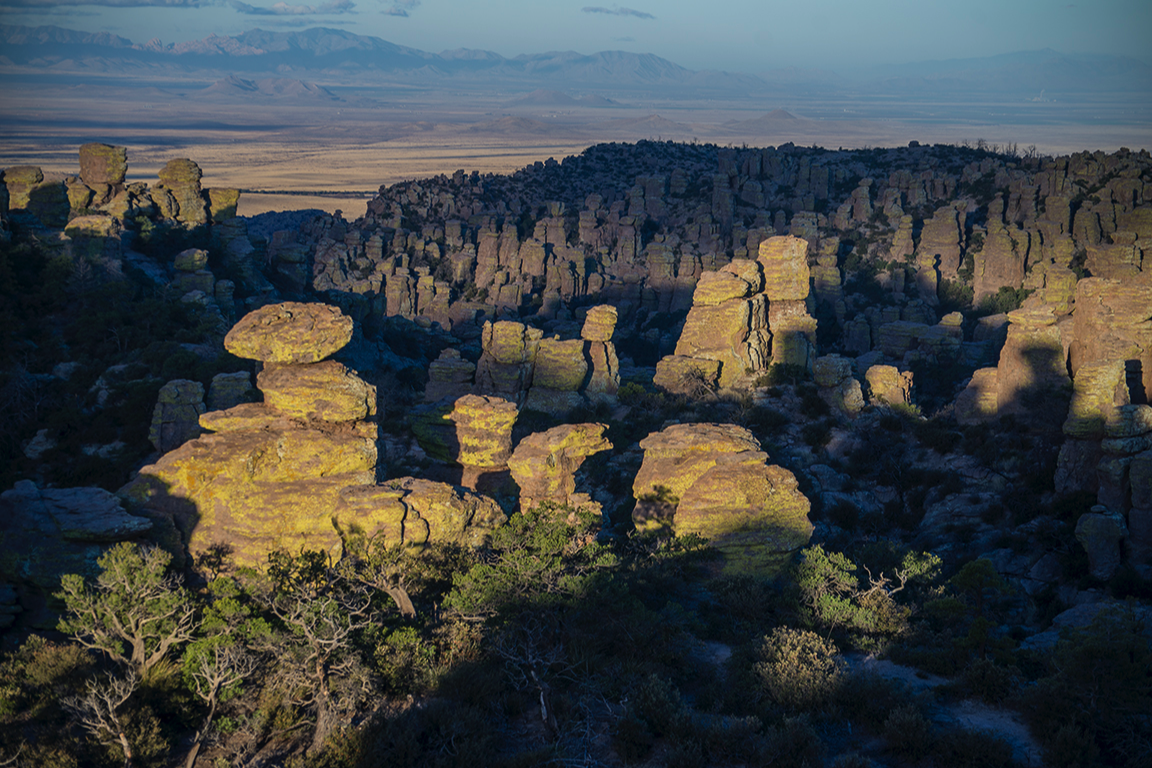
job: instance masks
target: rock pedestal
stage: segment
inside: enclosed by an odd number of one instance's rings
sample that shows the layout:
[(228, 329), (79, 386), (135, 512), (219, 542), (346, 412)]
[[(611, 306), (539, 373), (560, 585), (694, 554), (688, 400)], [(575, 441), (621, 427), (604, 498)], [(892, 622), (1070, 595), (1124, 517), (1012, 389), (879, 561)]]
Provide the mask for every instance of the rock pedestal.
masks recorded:
[(512, 451), (511, 433), (518, 416), (518, 410), (515, 403), (493, 396), (465, 395), (456, 400), (452, 412), (446, 417), (455, 424), (455, 433), (458, 450), (456, 460), (463, 467), (462, 486), (476, 490), (482, 478), (506, 472)]

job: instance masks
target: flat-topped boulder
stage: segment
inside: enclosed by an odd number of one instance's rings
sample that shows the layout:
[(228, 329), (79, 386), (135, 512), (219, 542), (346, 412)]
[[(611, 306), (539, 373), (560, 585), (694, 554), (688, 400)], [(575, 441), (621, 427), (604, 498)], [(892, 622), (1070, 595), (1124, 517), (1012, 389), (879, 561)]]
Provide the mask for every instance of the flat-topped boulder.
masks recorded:
[(275, 364), (298, 364), (319, 362), (334, 354), (348, 344), (353, 335), (353, 320), (345, 315), (337, 308), (325, 304), (287, 302), (263, 307), (247, 314), (227, 334), (224, 341), (225, 348), (235, 356)]

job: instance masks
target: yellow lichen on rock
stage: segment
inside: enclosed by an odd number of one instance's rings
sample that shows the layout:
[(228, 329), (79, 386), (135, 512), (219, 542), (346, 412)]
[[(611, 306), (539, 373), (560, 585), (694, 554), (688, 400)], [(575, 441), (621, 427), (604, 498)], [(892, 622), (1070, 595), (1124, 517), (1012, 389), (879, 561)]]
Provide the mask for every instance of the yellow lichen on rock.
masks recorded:
[(1073, 390), (1067, 417), (1063, 425), (1064, 435), (1084, 439), (1104, 437), (1106, 425), (1117, 419), (1117, 407), (1129, 404), (1129, 392), (1127, 387), (1125, 362), (1121, 360), (1089, 363), (1079, 367), (1073, 380)]
[(325, 361), (319, 363), (268, 367), (257, 376), (257, 384), (270, 408), (292, 418), (333, 422), (355, 421), (376, 414), (376, 390), (340, 363), (333, 361)]
[(801, 301), (807, 298), (809, 291), (810, 270), (807, 262), (808, 242), (801, 238), (790, 236), (778, 236), (768, 238), (759, 244), (758, 260), (763, 268), (765, 291), (770, 301)]
[(587, 423), (562, 425), (524, 438), (517, 446), (507, 463), (520, 489), (521, 509), (530, 509), (544, 502), (572, 504), (575, 494), (575, 473), (589, 455), (612, 449), (612, 444), (602, 436), (607, 427), (603, 424)]
[(260, 308), (249, 313), (230, 330), (224, 340), (225, 348), (235, 356), (275, 364), (298, 364), (319, 362), (334, 354), (348, 344), (352, 337), (354, 322), (337, 308), (322, 304), (286, 302)]
[(473, 395), (466, 395), (456, 400), (453, 410), (447, 418), (455, 423), (456, 438), (459, 445), (458, 463), (464, 466), (485, 469), (505, 468), (512, 451), (511, 434), (518, 415), (516, 404), (502, 398)]

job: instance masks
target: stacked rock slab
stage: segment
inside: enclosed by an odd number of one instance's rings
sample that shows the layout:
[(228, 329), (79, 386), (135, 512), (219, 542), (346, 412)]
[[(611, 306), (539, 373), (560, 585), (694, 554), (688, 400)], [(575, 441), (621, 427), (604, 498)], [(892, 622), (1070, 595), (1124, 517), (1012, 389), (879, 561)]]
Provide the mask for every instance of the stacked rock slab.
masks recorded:
[(534, 361), (543, 334), (540, 330), (513, 321), (499, 321), (495, 323), (485, 322), (482, 333), (482, 354), (476, 367), (475, 395), (495, 395), (521, 405), (533, 378)]
[(1134, 392), (1142, 391), (1144, 399), (1152, 400), (1152, 271), (1147, 271), (1124, 281), (1092, 277), (1081, 280), (1076, 284), (1069, 362), (1074, 375), (1086, 363), (1119, 360), (1125, 360), (1130, 389)]
[(474, 363), (462, 358), (458, 349), (446, 348), (436, 360), (430, 363), (424, 398), (426, 402), (437, 402), (441, 400), (455, 400), (471, 392), (476, 367)]
[(443, 483), (409, 477), (388, 481), (379, 485), (352, 486), (340, 490), (334, 517), (338, 525), (354, 525), (364, 531), (369, 532), (389, 545), (401, 545), (413, 549), (421, 549), (429, 543), (446, 543), (476, 547), (487, 545), (492, 531), (504, 524), (507, 518), (493, 499)]
[(514, 402), (493, 396), (464, 395), (456, 400), (452, 412), (446, 417), (455, 424), (455, 434), (458, 451), (456, 460), (464, 469), (461, 485), (474, 489), (485, 475), (496, 475), (507, 470), (509, 458), (512, 454), (511, 434), (518, 415), (518, 410)]
[[(769, 337), (767, 331), (766, 301), (761, 291), (763, 283), (760, 266), (751, 260), (737, 259), (718, 271), (701, 274), (693, 298), (693, 306), (688, 315), (675, 351), (676, 356), (696, 359), (713, 360), (719, 363), (718, 382), (720, 386), (729, 386), (748, 369), (757, 370), (766, 367)], [(656, 383), (676, 392), (675, 382), (661, 381)]]
[(807, 543), (814, 528), (807, 517), (811, 505), (799, 490), (794, 475), (786, 469), (767, 464), (768, 457), (748, 430), (731, 424), (683, 424), (671, 426), (640, 441), (645, 456), (632, 488), (637, 503), (632, 516), (638, 531), (669, 530), (677, 535), (696, 534), (706, 538), (725, 555), (725, 570), (732, 573), (767, 574), (779, 569), (790, 553)]
[(200, 426), (212, 433), (186, 443), (140, 471), (138, 477), (119, 492), (130, 502), (175, 519), (193, 555), (221, 545), (229, 549), (238, 565), (259, 565), (271, 550), (299, 551), (303, 547), (335, 550), (340, 543), (331, 518), (342, 488), (374, 482), (377, 427), (370, 419), (376, 412), (376, 390), (338, 362), (324, 359), (349, 343), (353, 322), (331, 306), (289, 303), (263, 307), (242, 319), (225, 338), (225, 347), (234, 354), (265, 363), (257, 382), (266, 400), (201, 415)]
[(612, 444), (602, 436), (607, 425), (595, 423), (562, 425), (524, 438), (517, 446), (508, 462), (513, 477), (520, 489), (520, 509), (529, 510), (545, 502), (577, 508), (591, 508), (591, 501), (587, 495), (576, 493), (575, 474), (587, 457), (612, 448)]
[[(168, 216), (186, 224), (203, 224), (208, 221), (207, 207), (201, 186), (202, 171), (196, 163), (188, 159), (175, 159), (168, 162), (160, 172), (157, 190), (167, 192), (162, 200), (155, 200)], [(162, 195), (153, 195), (154, 199)]]
[(816, 347), (816, 320), (808, 314), (806, 302), (808, 297), (810, 272), (807, 262), (808, 242), (795, 236), (771, 237), (760, 243), (758, 261), (763, 266), (765, 296), (768, 300), (768, 327), (771, 333), (771, 360), (772, 364), (796, 366), (809, 370), (814, 360)]

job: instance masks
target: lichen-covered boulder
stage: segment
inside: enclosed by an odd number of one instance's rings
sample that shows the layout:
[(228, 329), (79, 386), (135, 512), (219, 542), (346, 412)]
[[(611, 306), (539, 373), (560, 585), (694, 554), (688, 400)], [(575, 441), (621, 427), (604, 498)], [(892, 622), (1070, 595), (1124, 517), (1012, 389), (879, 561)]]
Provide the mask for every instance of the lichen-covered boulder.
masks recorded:
[(726, 571), (746, 573), (768, 573), (778, 569), (787, 553), (804, 545), (813, 529), (807, 518), (810, 504), (798, 490), (796, 479), (789, 471), (767, 464), (768, 457), (748, 430), (732, 424), (677, 424), (643, 439), (644, 460), (632, 487), (637, 502), (632, 517), (638, 531), (669, 530), (678, 535), (693, 533), (710, 538), (725, 555)]
[(1129, 394), (1126, 381), (1125, 364), (1123, 360), (1089, 363), (1081, 366), (1073, 379), (1073, 389), (1067, 417), (1063, 425), (1064, 435), (1081, 439), (1100, 438), (1105, 434), (1106, 425), (1117, 418), (1117, 407), (1129, 404)]
[(168, 382), (160, 389), (154, 410), (148, 439), (159, 452), (165, 453), (198, 436), (200, 432), (199, 418), (205, 411), (203, 384), (195, 381), (181, 379)]
[(956, 396), (956, 421), (966, 426), (983, 423), (994, 420), (998, 413), (998, 404), (997, 392), (999, 388), (997, 381), (999, 374), (996, 368), (980, 368), (972, 373), (972, 379), (960, 394)]
[[(268, 553), (275, 550), (298, 551), (303, 547), (335, 551), (338, 541), (331, 520), (340, 492), (345, 486), (369, 484), (375, 479), (375, 425), (363, 422), (313, 428), (292, 419), (278, 422), (277, 429), (268, 428), (268, 419), (250, 418), (226, 422), (206, 420), (209, 425), (234, 429), (193, 439), (145, 468), (118, 493), (135, 507), (172, 519), (181, 531), (189, 551), (195, 555), (221, 544), (229, 549), (237, 565), (262, 566)], [(248, 413), (259, 408), (258, 404), (236, 406)]]
[(101, 185), (116, 186), (124, 183), (127, 170), (127, 148), (120, 146), (115, 146), (99, 143), (86, 143), (79, 148), (80, 178), (89, 186)]
[(725, 556), (725, 572), (759, 574), (775, 571), (784, 565), (790, 553), (806, 545), (814, 529), (808, 518), (811, 503), (799, 490), (795, 476), (784, 468), (765, 464), (763, 459), (746, 454), (746, 461), (719, 464), (706, 472), (685, 492), (674, 514), (673, 525), (677, 535), (695, 534), (705, 538)]
[(222, 411), (250, 401), (255, 394), (250, 374), (243, 371), (230, 373), (219, 373), (214, 376), (209, 387), (206, 404), (209, 411)]
[(587, 341), (602, 342), (607, 342), (611, 341), (618, 319), (618, 313), (616, 307), (609, 305), (600, 305), (589, 308), (581, 333), (581, 338)]
[(524, 438), (516, 447), (507, 463), (520, 489), (520, 509), (529, 509), (545, 502), (578, 506), (583, 499), (576, 499), (575, 474), (587, 457), (612, 448), (612, 444), (603, 436), (607, 425), (594, 423), (566, 424)]
[(1121, 564), (1121, 542), (1127, 535), (1127, 529), (1123, 516), (1117, 513), (1109, 513), (1104, 507), (1095, 507), (1092, 512), (1083, 515), (1079, 518), (1075, 530), (1075, 536), (1088, 554), (1090, 569), (1090, 575), (1097, 580), (1106, 581), (1113, 577)]
[(507, 518), (493, 499), (447, 484), (409, 477), (391, 480), (379, 485), (352, 486), (341, 490), (333, 521), (344, 530), (355, 528), (370, 536), (378, 536), (387, 544), (419, 549), (430, 543), (450, 543), (476, 547), (485, 546), (494, 530), (506, 522)]
[(852, 377), (852, 360), (835, 355), (829, 355), (816, 358), (813, 365), (813, 372), (815, 383), (821, 387), (837, 387), (844, 379)]
[(208, 196), (208, 214), (212, 222), (223, 222), (236, 216), (241, 193), (239, 189), (225, 188), (212, 188), (207, 190)]
[(174, 217), (186, 224), (205, 224), (208, 220), (206, 202), (202, 194), (201, 185), (202, 171), (196, 163), (186, 158), (170, 160), (159, 173), (160, 186), (169, 193), (175, 205)]
[(749, 283), (731, 272), (724, 271), (704, 272), (698, 280), (693, 296), (693, 307), (712, 307), (719, 306), (730, 299), (743, 299), (751, 293), (751, 287)]
[[(760, 445), (753, 435), (745, 428), (730, 424), (697, 423), (673, 425), (644, 439), (638, 446), (644, 451), (644, 459), (633, 485), (633, 495), (638, 501), (633, 518), (638, 528), (644, 529), (650, 522), (644, 510), (645, 504), (654, 499), (675, 499), (675, 504), (699, 477), (722, 460), (722, 456), (750, 451), (760, 453)], [(651, 520), (657, 528), (663, 523), (658, 520)]]
[(235, 356), (275, 364), (298, 364), (319, 362), (334, 354), (348, 344), (353, 335), (353, 320), (342, 313), (339, 309), (325, 304), (287, 302), (263, 307), (247, 314), (229, 331), (224, 340), (225, 348)]
[(895, 366), (885, 365), (872, 365), (865, 372), (865, 379), (868, 385), (870, 402), (874, 405), (908, 405), (911, 401), (913, 376), (912, 372), (901, 372)]
[(800, 301), (806, 299), (809, 293), (810, 270), (807, 261), (808, 243), (805, 239), (789, 236), (770, 237), (759, 244), (758, 259), (763, 268), (765, 291), (769, 301)]
[(719, 382), (720, 361), (677, 355), (663, 357), (657, 364), (653, 382), (659, 388), (675, 394), (700, 395), (703, 390), (713, 391)]
[(457, 399), (448, 419), (454, 422), (459, 451), (456, 461), (464, 466), (488, 470), (505, 468), (512, 453), (511, 433), (518, 416), (517, 404), (499, 397), (489, 396), (466, 395)]
[(554, 338), (540, 340), (535, 359), (535, 370), (532, 381), (532, 386), (562, 391), (576, 391), (580, 389), (588, 373), (588, 365), (584, 356), (584, 341), (576, 339), (564, 340)]
[(257, 376), (257, 386), (264, 394), (265, 402), (273, 409), (293, 418), (331, 422), (349, 422), (376, 415), (376, 388), (365, 382), (343, 365), (333, 360), (303, 365), (268, 366)]

